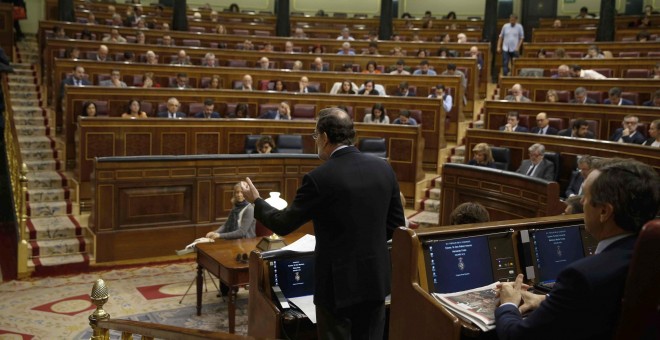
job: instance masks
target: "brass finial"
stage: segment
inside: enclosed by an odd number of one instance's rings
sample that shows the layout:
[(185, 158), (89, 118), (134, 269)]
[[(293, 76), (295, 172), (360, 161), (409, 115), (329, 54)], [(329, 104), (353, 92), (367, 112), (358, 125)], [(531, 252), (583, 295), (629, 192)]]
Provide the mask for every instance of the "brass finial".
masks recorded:
[(97, 279), (92, 289), (90, 296), (93, 304), (96, 305), (96, 309), (90, 317), (90, 322), (94, 321), (109, 319), (110, 315), (103, 309), (104, 304), (107, 303), (109, 296), (107, 287), (103, 279)]

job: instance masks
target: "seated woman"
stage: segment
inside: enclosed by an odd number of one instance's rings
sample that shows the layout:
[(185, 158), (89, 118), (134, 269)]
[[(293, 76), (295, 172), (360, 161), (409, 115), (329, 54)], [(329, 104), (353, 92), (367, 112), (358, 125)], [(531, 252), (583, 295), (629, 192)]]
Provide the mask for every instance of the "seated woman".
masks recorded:
[(484, 166), (485, 167), (496, 168), (492, 153), (490, 146), (486, 143), (478, 143), (473, 149), (474, 157), (468, 163), (468, 165)]
[(249, 113), (249, 107), (247, 104), (243, 103), (238, 103), (233, 113), (229, 113), (227, 117), (228, 118), (250, 118)]
[(332, 90), (331, 88), (330, 94), (356, 94), (357, 86), (350, 81), (348, 80), (344, 80), (344, 81), (340, 83), (338, 82), (334, 84)]
[(375, 61), (371, 60), (366, 64), (366, 69), (362, 71), (362, 73), (367, 74), (381, 74), (381, 72), (378, 68), (377, 70), (377, 64)]
[[(231, 239), (252, 238), (256, 237), (256, 220), (254, 217), (254, 206), (247, 201), (243, 195), (243, 186), (247, 187), (247, 182), (237, 182), (233, 188), (233, 196), (231, 200), (233, 206), (225, 223), (216, 230), (208, 233), (205, 237), (213, 239)], [(221, 294), (226, 296), (229, 291), (229, 287), (221, 283)]]
[(553, 89), (551, 89), (547, 91), (546, 96), (546, 102), (553, 103), (559, 102), (559, 98), (557, 92)]
[(275, 147), (276, 145), (273, 139), (270, 135), (264, 135), (257, 141), (255, 145), (256, 147), (256, 151), (261, 154), (265, 154), (276, 153)]
[(97, 115), (97, 110), (96, 105), (95, 103), (90, 101), (91, 102), (85, 102), (82, 109), (81, 116), (88, 117), (96, 117)]
[(660, 119), (655, 119), (649, 126), (648, 132), (650, 137), (641, 145), (643, 145), (656, 147), (660, 147), (660, 132), (659, 134), (660, 126)]
[(590, 45), (588, 48), (587, 55), (582, 59), (603, 59), (605, 58), (604, 54), (600, 51), (599, 47), (595, 45)]
[(142, 85), (138, 85), (138, 87), (149, 88), (161, 88), (160, 84), (154, 81), (154, 73), (152, 72), (146, 72), (143, 77)]
[(375, 85), (373, 80), (366, 80), (364, 84), (364, 88), (358, 92), (358, 94), (363, 95), (375, 95), (377, 96), (381, 94), (375, 89)]
[(282, 80), (275, 80), (274, 85), (274, 91), (279, 92), (287, 92), (286, 86), (284, 84)]
[(208, 89), (221, 89), (220, 82), (220, 78), (218, 75), (214, 75), (211, 77), (211, 81), (209, 82)]
[(383, 104), (379, 103), (375, 103), (372, 107), (371, 113), (365, 115), (364, 119), (364, 123), (383, 124), (389, 124), (390, 122), (389, 118), (386, 114)]
[(148, 118), (147, 113), (143, 111), (141, 111), (141, 102), (135, 99), (131, 99), (128, 103), (128, 107), (127, 112), (124, 112), (121, 117), (123, 118), (132, 119), (141, 119)]

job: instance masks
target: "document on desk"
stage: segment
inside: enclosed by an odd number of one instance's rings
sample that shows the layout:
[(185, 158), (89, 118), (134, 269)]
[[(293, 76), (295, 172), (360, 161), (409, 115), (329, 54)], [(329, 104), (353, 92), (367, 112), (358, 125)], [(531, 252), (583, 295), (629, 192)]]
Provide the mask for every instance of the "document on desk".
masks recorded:
[(282, 250), (287, 250), (297, 252), (313, 252), (315, 249), (315, 236), (313, 235), (307, 234), (296, 241), (282, 248)]
[(313, 295), (306, 295), (308, 296), (303, 296), (292, 298), (288, 298), (289, 302), (292, 303), (302, 311), (309, 319), (312, 323), (316, 324), (316, 313), (315, 306), (313, 300)]

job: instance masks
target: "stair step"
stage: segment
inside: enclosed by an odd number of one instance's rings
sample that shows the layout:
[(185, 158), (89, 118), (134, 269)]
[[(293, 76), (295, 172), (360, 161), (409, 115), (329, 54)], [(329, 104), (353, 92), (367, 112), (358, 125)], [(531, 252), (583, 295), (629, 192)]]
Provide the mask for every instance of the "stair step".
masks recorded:
[(15, 117), (19, 116), (20, 117), (27, 117), (25, 116), (34, 117), (45, 117), (45, 111), (41, 108), (36, 107), (32, 106), (22, 106), (12, 101), (12, 109)]
[(55, 201), (53, 202), (36, 202), (34, 203), (28, 202), (27, 207), (27, 216), (32, 217), (30, 218), (39, 217), (65, 216), (72, 213), (72, 205), (70, 201)]
[(440, 200), (441, 198), (441, 189), (438, 187), (433, 187), (435, 188), (431, 188), (427, 189), (427, 197), (430, 199), (436, 200)]
[(460, 145), (462, 146), (458, 146), (453, 149), (454, 153), (454, 155), (459, 156), (464, 156), (465, 154), (465, 145)]
[(92, 239), (80, 236), (76, 238), (45, 240), (32, 240), (28, 242), (28, 253), (31, 258), (38, 257), (42, 258), (54, 256), (62, 256), (79, 254), (87, 251), (88, 245), (92, 245)]
[(455, 163), (464, 164), (465, 162), (465, 158), (464, 156), (460, 156), (454, 155), (450, 157), (450, 161), (451, 163)]
[(426, 211), (434, 212), (439, 213), (440, 205), (440, 201), (435, 199), (430, 199), (426, 198), (428, 199), (423, 199), (422, 204), (423, 210)]
[(426, 211), (422, 211), (410, 217), (409, 220), (420, 225), (420, 227), (428, 227), (434, 225), (439, 225), (439, 213)]
[(478, 120), (473, 122), (473, 126), (474, 128), (483, 129), (485, 128), (485, 122), (482, 120)]
[(32, 203), (44, 202), (61, 201), (68, 200), (70, 195), (69, 190), (64, 188), (58, 188), (56, 189), (29, 189), (27, 193), (27, 200)]
[(61, 164), (59, 160), (52, 159), (50, 160), (23, 160), (27, 167), (28, 171), (57, 171), (61, 169)]
[(57, 217), (39, 218), (29, 218), (26, 224), (26, 231), (30, 240), (64, 239), (65, 238), (75, 238), (83, 235), (82, 229), (76, 220), (69, 216), (55, 216)]
[(28, 189), (49, 189), (66, 187), (69, 181), (60, 173), (56, 171), (39, 171), (37, 172), (28, 172), (27, 176), (28, 182)]
[(49, 127), (45, 126), (41, 126), (19, 125), (15, 125), (18, 137), (19, 136), (46, 136), (50, 135), (51, 132)]
[(51, 148), (45, 149), (37, 149), (21, 150), (21, 153), (23, 160), (30, 161), (47, 161), (52, 160), (57, 158), (57, 152)]
[(42, 266), (49, 267), (68, 264), (83, 263), (90, 261), (86, 253), (80, 253), (78, 254), (67, 255), (61, 256), (39, 257), (35, 257), (28, 260), (28, 267), (32, 268), (36, 268), (38, 266)]
[(21, 149), (43, 149), (54, 148), (55, 144), (54, 140), (46, 136), (19, 136), (18, 141), (19, 139), (19, 144)]

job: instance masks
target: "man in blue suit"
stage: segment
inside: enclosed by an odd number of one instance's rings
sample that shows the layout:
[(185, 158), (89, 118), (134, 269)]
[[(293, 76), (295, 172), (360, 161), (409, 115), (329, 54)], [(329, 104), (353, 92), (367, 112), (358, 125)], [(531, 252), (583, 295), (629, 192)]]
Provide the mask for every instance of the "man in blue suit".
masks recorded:
[[(644, 224), (655, 218), (660, 202), (660, 178), (652, 167), (631, 159), (616, 159), (605, 162), (590, 173), (584, 184), (583, 193), (584, 220), (587, 231), (599, 241), (594, 255), (570, 264), (560, 273), (552, 290), (548, 295), (537, 295), (525, 290), (522, 284), (523, 275), (519, 274), (514, 283), (504, 283), (500, 289), (500, 305), (495, 312), (498, 339), (608, 339), (612, 337), (619, 318), (621, 301), (630, 260), (637, 235)], [(533, 311), (523, 320), (522, 313)]]
[(621, 89), (617, 87), (612, 87), (608, 92), (608, 98), (603, 101), (603, 104), (616, 105), (620, 106), (621, 105), (635, 105), (633, 102), (627, 99), (621, 97), (621, 93), (622, 93)]
[(291, 110), (289, 104), (286, 102), (281, 102), (277, 110), (270, 110), (262, 114), (257, 118), (264, 119), (287, 120), (291, 120)]
[(637, 129), (639, 118), (633, 115), (626, 115), (622, 123), (622, 127), (617, 129), (611, 137), (610, 135), (610, 141), (622, 143), (627, 143), (642, 144), (646, 139)]
[(384, 299), (389, 294), (391, 281), (389, 256), (386, 243), (394, 229), (405, 224), (396, 175), (386, 160), (360, 153), (353, 145), (355, 134), (353, 122), (346, 112), (338, 108), (327, 108), (319, 112), (316, 128), (313, 134), (319, 157), (324, 163), (305, 175), (293, 201), (288, 207), (281, 211), (272, 207), (260, 197), (251, 180), (247, 178), (248, 188), (244, 189), (245, 199), (255, 204), (255, 217), (268, 228), (281, 235), (286, 235), (309, 221), (313, 221), (316, 240), (314, 282), (315, 286), (314, 301), (316, 308), (318, 339), (382, 339), (385, 325)]
[(172, 97), (168, 99), (167, 104), (167, 110), (165, 111), (159, 112), (157, 115), (158, 118), (185, 118), (186, 114), (182, 112), (179, 112), (178, 109), (180, 108), (180, 104), (177, 98), (173, 97)]
[(510, 111), (507, 115), (507, 124), (504, 125), (499, 128), (500, 131), (513, 132), (528, 132), (528, 131), (527, 127), (522, 126), (518, 125), (519, 121), (519, 113), (516, 111)]
[(204, 102), (204, 106), (203, 110), (195, 114), (194, 118), (208, 118), (206, 119), (215, 118), (221, 118), (219, 113), (214, 111), (214, 100), (210, 98), (206, 98)]

